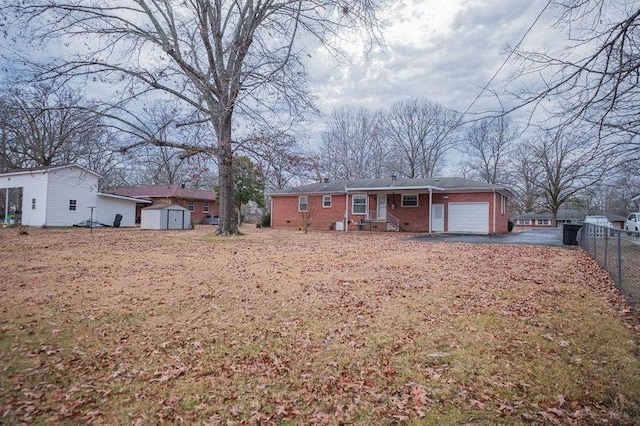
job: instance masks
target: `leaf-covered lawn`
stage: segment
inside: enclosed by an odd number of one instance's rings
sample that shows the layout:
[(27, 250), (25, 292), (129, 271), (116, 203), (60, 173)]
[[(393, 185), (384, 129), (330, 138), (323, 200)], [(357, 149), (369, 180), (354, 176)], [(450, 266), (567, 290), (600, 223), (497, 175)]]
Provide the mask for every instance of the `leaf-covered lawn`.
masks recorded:
[(156, 424), (165, 422), (310, 424), (416, 422), (424, 424), (497, 423), (550, 424), (633, 423), (640, 420), (640, 373), (638, 321), (626, 309), (605, 272), (578, 249), (410, 241), (405, 234), (313, 233), (246, 228), (243, 236), (225, 238), (212, 236), (213, 227), (200, 227), (194, 231), (172, 232), (108, 229), (33, 229), (21, 236), (16, 229), (0, 229), (0, 423), (69, 423)]

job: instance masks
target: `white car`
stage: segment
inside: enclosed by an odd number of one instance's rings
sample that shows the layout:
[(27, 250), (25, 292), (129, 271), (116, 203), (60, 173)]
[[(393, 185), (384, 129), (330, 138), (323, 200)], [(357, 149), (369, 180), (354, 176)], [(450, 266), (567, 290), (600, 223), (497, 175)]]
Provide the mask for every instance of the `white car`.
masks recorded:
[(615, 227), (613, 225), (606, 216), (600, 215), (589, 215), (591, 216), (586, 216), (583, 221), (584, 223), (588, 223), (606, 227), (611, 228)]
[(625, 222), (625, 229), (628, 235), (631, 235), (632, 231), (636, 236), (640, 236), (640, 213), (630, 213)]
[(592, 227), (587, 228), (588, 235), (599, 237), (604, 237), (607, 235), (614, 236), (614, 226), (605, 215), (591, 215), (584, 218), (583, 223), (588, 224), (597, 225)]

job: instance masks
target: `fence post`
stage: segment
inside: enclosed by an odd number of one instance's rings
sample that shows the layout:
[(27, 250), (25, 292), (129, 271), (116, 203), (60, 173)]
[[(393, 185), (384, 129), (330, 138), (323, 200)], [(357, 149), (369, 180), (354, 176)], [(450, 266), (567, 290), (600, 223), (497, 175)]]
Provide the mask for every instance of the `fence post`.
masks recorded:
[(604, 263), (604, 267), (607, 271), (608, 269), (608, 247), (609, 235), (609, 231), (607, 228), (605, 235), (605, 244)]
[(622, 291), (622, 261), (621, 242), (621, 238), (622, 232), (618, 233), (617, 243), (618, 263), (617, 267), (618, 271), (618, 278), (617, 282), (619, 290)]

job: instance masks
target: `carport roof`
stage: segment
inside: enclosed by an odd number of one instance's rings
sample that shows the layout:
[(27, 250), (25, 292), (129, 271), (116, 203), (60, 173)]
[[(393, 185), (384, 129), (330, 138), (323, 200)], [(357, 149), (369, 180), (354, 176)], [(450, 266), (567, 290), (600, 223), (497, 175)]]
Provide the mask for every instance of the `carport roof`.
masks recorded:
[(319, 182), (288, 189), (272, 192), (271, 196), (302, 194), (329, 194), (344, 193), (354, 191), (384, 191), (425, 190), (462, 192), (496, 191), (504, 194), (511, 195), (510, 191), (503, 186), (489, 184), (457, 177), (445, 177), (441, 178), (421, 179), (366, 179), (342, 180)]
[(102, 197), (118, 199), (129, 201), (132, 201), (138, 203), (143, 203), (150, 204), (153, 202), (152, 201), (135, 197), (131, 197), (113, 194), (99, 192), (97, 195)]

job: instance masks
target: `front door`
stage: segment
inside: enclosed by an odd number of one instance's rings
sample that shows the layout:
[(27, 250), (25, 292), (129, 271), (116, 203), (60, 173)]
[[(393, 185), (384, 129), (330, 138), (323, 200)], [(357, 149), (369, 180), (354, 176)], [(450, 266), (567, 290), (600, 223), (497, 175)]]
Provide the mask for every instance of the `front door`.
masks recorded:
[(380, 220), (386, 220), (387, 206), (387, 199), (386, 194), (378, 194), (377, 197), (377, 219)]
[(444, 204), (432, 204), (431, 219), (431, 232), (444, 232)]

